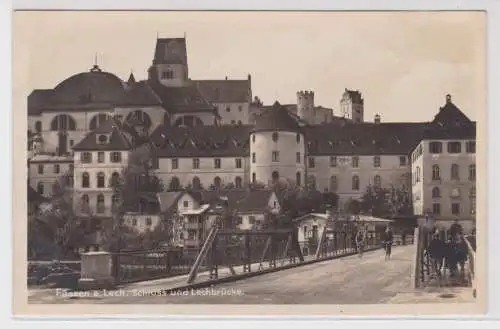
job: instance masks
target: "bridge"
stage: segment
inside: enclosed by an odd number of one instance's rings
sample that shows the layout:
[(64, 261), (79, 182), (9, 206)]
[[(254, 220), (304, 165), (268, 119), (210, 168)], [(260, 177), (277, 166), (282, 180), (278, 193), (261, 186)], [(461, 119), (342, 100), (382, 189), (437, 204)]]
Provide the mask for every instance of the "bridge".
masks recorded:
[[(436, 281), (424, 257), (424, 233), (421, 227), (416, 230), (415, 244), (395, 246), (390, 260), (385, 261), (385, 254), (378, 240), (369, 241), (366, 253), (359, 257), (349, 240), (341, 240), (333, 244), (326, 238), (328, 231), (321, 238), (314, 254), (302, 255), (300, 247), (287, 232), (241, 233), (245, 238), (243, 243), (252, 254), (240, 253), (245, 247), (228, 252), (229, 245), (221, 245), (222, 236), (234, 237), (234, 233), (214, 232), (224, 253), (220, 254), (221, 249), (213, 246), (216, 240), (208, 237), (204, 246), (190, 266), (173, 276), (142, 281), (132, 280), (122, 273), (121, 282), (111, 289), (103, 290), (99, 293), (79, 291), (32, 290), (28, 299), (29, 303), (49, 303), (146, 304), (150, 303), (165, 304), (362, 304), (436, 302), (440, 298), (447, 302), (473, 301), (471, 281), (452, 288), (446, 280)], [(466, 277), (473, 271), (474, 258), (469, 259)], [(267, 235), (267, 239), (254, 240), (257, 235)], [(142, 269), (147, 268), (142, 261)], [(174, 269), (170, 263), (168, 270)], [(237, 263), (241, 258), (246, 261)]]

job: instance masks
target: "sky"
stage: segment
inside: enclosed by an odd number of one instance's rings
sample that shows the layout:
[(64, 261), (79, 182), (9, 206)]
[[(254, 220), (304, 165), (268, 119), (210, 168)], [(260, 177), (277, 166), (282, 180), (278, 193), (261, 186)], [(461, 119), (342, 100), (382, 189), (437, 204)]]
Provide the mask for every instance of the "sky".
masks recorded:
[(345, 89), (359, 90), (365, 99), (365, 121), (372, 121), (375, 114), (380, 114), (383, 121), (430, 121), (444, 103), (446, 94), (451, 94), (453, 102), (472, 120), (477, 120), (479, 111), (484, 111), (486, 93), (485, 86), (486, 49), (485, 15), (477, 12), (194, 12), (18, 12), (14, 14), (14, 61), (23, 62), (24, 69), (18, 91), (27, 96), (33, 89), (53, 88), (67, 77), (91, 69), (96, 55), (101, 68), (126, 80), (131, 72), (139, 79), (144, 79), (152, 62), (156, 38), (181, 37), (186, 34), (188, 51), (189, 75), (191, 79), (244, 79), (251, 73), (253, 95), (261, 98), (265, 104), (271, 104), (276, 100), (284, 104), (295, 103), (297, 90), (310, 90), (315, 92), (315, 104), (334, 109), (334, 114), (339, 116), (339, 101)]

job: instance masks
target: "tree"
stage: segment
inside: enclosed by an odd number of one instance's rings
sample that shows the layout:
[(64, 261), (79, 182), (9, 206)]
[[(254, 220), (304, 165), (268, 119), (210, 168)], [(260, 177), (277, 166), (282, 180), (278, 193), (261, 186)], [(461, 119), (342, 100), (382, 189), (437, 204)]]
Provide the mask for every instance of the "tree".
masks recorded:
[(128, 164), (122, 171), (120, 175), (111, 183), (113, 190), (112, 221), (108, 222), (103, 231), (103, 236), (106, 250), (116, 251), (130, 245), (134, 245), (134, 241), (141, 237), (139, 233), (123, 224), (124, 215), (128, 212), (140, 212), (144, 211), (144, 196), (153, 195), (163, 191), (164, 187), (162, 181), (153, 173), (149, 153), (146, 148), (138, 149), (131, 153)]
[(392, 185), (387, 188), (368, 186), (361, 199), (361, 210), (365, 213), (372, 214), (370, 215), (380, 217), (387, 216), (394, 217), (400, 215), (408, 215), (412, 214), (411, 198), (408, 189), (403, 185), (399, 187)]

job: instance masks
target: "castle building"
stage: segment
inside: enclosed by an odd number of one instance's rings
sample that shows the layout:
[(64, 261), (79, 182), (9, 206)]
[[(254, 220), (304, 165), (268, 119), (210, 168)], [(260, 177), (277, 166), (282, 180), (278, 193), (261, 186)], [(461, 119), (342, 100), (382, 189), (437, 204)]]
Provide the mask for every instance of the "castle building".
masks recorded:
[[(453, 103), (449, 95), (432, 122), (383, 122), (378, 113), (371, 123), (364, 119), (364, 100), (360, 92), (346, 89), (340, 100), (340, 117), (333, 114), (333, 110), (315, 105), (313, 91), (298, 91), (296, 104), (264, 106), (260, 100), (252, 95), (250, 75), (244, 80), (193, 80), (189, 79), (186, 39), (157, 39), (154, 57), (146, 80), (137, 82), (132, 73), (127, 82), (95, 65), (90, 71), (77, 74), (63, 81), (53, 89), (33, 91), (28, 98), (28, 116), (31, 141), (29, 146), (33, 154), (29, 160), (30, 184), (37, 191), (39, 183), (49, 185), (56, 177), (54, 169), (49, 178), (44, 169), (58, 161), (74, 167), (75, 198), (83, 208), (102, 215), (109, 215), (113, 200), (108, 182), (127, 164), (127, 158), (140, 141), (146, 141), (150, 148), (156, 174), (170, 190), (230, 187), (234, 189), (244, 189), (251, 183), (268, 184), (279, 180), (291, 182), (304, 188), (335, 192), (342, 202), (361, 197), (369, 185), (387, 187), (393, 185), (411, 188), (416, 215), (431, 212), (444, 218), (470, 218), (475, 208), (475, 145), (475, 125)], [(436, 166), (439, 166), (440, 179), (433, 179)], [(50, 196), (44, 185), (43, 195)]]

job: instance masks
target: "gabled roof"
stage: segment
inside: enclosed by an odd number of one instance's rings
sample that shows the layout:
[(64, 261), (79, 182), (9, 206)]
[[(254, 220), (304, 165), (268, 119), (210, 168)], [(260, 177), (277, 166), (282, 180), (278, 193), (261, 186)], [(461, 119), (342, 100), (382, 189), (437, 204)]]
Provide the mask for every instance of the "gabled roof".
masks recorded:
[(153, 62), (154, 65), (159, 64), (187, 64), (187, 55), (186, 42), (185, 38), (157, 38)]
[(271, 197), (274, 192), (270, 190), (266, 190), (262, 189), (263, 190), (252, 190), (248, 193), (246, 197), (238, 201), (237, 205), (234, 207), (240, 212), (263, 212), (268, 206), (269, 201)]
[[(107, 120), (86, 136), (77, 144), (73, 146), (73, 150), (78, 151), (124, 151), (132, 149), (133, 147), (137, 145), (137, 136), (131, 128), (114, 120)], [(98, 136), (104, 134), (109, 135), (109, 139), (108, 142), (102, 144), (98, 142)]]
[(160, 209), (162, 213), (169, 212), (173, 210), (176, 206), (179, 199), (184, 193), (185, 192), (160, 192), (162, 193), (158, 193), (158, 197), (160, 205)]
[(199, 88), (202, 95), (209, 101), (213, 103), (248, 103), (251, 99), (251, 80), (196, 80), (192, 82)]
[(161, 157), (244, 157), (249, 155), (249, 137), (252, 126), (244, 125), (246, 126), (199, 126), (191, 128), (185, 127), (160, 126), (152, 133), (150, 138), (154, 155)]
[(263, 131), (283, 131), (298, 132), (301, 130), (297, 121), (280, 103), (276, 101), (271, 109), (264, 110), (256, 117), (256, 121), (255, 126), (253, 130), (254, 132)]
[(212, 112), (216, 113), (216, 108), (205, 99), (195, 85), (191, 84), (181, 87), (167, 87), (156, 81), (152, 80), (148, 82), (152, 89), (161, 101), (164, 107), (168, 112), (175, 113), (198, 112)]
[(462, 127), (466, 127), (472, 123), (472, 121), (457, 107), (452, 103), (451, 99), (451, 95), (446, 95), (446, 102), (445, 106), (441, 107), (439, 111), (435, 116), (432, 122), (440, 126), (452, 127), (453, 126), (458, 128)]
[(131, 83), (128, 89), (124, 93), (123, 97), (115, 104), (123, 107), (130, 106), (162, 106), (162, 101), (158, 96), (147, 81), (138, 81), (140, 82)]
[(259, 190), (230, 189), (232, 190), (207, 190), (186, 192), (194, 198), (198, 202), (201, 204), (209, 204), (213, 207), (226, 203), (233, 209), (240, 212), (248, 212), (263, 211), (268, 205), (268, 203), (273, 191), (265, 189)]

